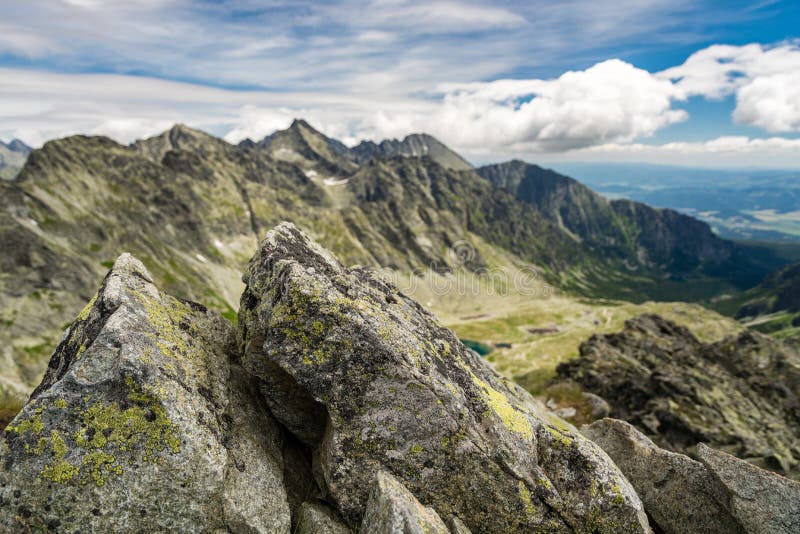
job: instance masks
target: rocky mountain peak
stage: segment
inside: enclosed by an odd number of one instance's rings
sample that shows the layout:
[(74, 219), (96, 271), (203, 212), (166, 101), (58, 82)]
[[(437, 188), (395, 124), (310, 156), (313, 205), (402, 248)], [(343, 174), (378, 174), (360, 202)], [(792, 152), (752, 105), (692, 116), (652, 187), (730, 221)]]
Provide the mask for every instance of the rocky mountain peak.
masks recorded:
[(302, 119), (295, 119), (287, 129), (277, 131), (258, 142), (242, 142), (240, 146), (261, 150), (269, 154), (272, 158), (300, 165), (306, 170), (325, 175), (346, 176), (353, 173), (357, 168), (353, 156), (345, 145), (337, 140), (329, 138)]
[(22, 141), (16, 138), (8, 143), (0, 142), (0, 179), (10, 179), (14, 178), (21, 168), (32, 149)]
[(472, 165), (459, 155), (433, 136), (423, 133), (413, 133), (401, 140), (389, 139), (376, 143), (372, 141), (363, 141), (352, 149), (357, 160), (363, 162), (377, 156), (382, 157), (391, 157), (398, 156), (418, 158), (428, 157), (446, 168), (458, 171), (473, 169)]
[(4, 147), (10, 151), (15, 152), (26, 154), (30, 152), (33, 149), (18, 138), (13, 138), (10, 142), (6, 143), (0, 141), (0, 147)]
[(224, 148), (227, 143), (200, 130), (195, 129), (183, 124), (178, 123), (165, 132), (147, 139), (137, 141), (131, 145), (153, 162), (160, 163), (166, 153), (172, 150), (182, 150), (202, 154), (206, 154)]

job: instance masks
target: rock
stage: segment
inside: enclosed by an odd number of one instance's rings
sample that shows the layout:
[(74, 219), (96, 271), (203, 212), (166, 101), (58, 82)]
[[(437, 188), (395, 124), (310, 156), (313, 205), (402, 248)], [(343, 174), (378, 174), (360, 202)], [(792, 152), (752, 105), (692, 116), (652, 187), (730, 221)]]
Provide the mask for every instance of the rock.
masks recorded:
[(576, 408), (568, 406), (552, 411), (555, 415), (562, 418), (569, 419), (575, 417), (577, 413)]
[(787, 534), (800, 532), (800, 483), (760, 469), (725, 453), (701, 444), (697, 448), (698, 457), (712, 475), (710, 479), (716, 496), (725, 505), (732, 516), (742, 524), (747, 532), (769, 534)]
[(128, 254), (121, 255), (96, 295), (72, 323), (52, 356), (45, 377), (19, 415), (11, 422), (0, 440), (0, 530), (7, 532), (42, 530), (65, 532), (182, 531), (290, 532), (290, 508), (285, 487), (283, 454), (284, 432), (263, 406), (256, 383), (230, 359), (236, 335), (228, 322), (198, 304), (181, 301), (158, 291), (144, 265)]
[(306, 501), (299, 508), (296, 528), (293, 532), (297, 534), (349, 534), (350, 530), (337, 514), (335, 510), (325, 503), (318, 501)]
[(745, 531), (736, 519), (715, 499), (711, 480), (704, 465), (684, 455), (662, 450), (643, 434), (626, 422), (614, 419), (602, 419), (582, 428), (581, 432), (601, 447), (614, 461), (634, 487), (642, 501), (651, 520), (666, 534), (683, 534), (689, 532), (717, 532), (729, 534)]
[(379, 471), (367, 505), (361, 530), (365, 532), (415, 534), (450, 534), (447, 528), (437, 513), (432, 509), (424, 506), (392, 475), (384, 471)]
[(591, 419), (601, 419), (609, 416), (611, 409), (610, 405), (601, 397), (592, 393), (582, 392), (581, 397), (585, 404), (589, 407)]
[(609, 401), (613, 417), (625, 420), (644, 430), (661, 447), (691, 455), (697, 442), (704, 442), (763, 467), (792, 475), (799, 475), (800, 455), (800, 353), (796, 347), (749, 331), (713, 344), (700, 342), (687, 329), (655, 315), (644, 315), (628, 321), (621, 333), (595, 335), (581, 345), (579, 358), (560, 365), (557, 370), (561, 377), (578, 382), (587, 390)]
[(451, 534), (472, 534), (471, 532), (458, 517), (454, 516), (448, 521), (448, 525)]
[(312, 449), (319, 484), (349, 524), (355, 528), (364, 516), (370, 488), (379, 471), (391, 473), (416, 496), (444, 517), (458, 516), (474, 532), (548, 531), (645, 532), (650, 530), (639, 499), (612, 461), (595, 445), (546, 410), (519, 387), (500, 377), (418, 304), (363, 268), (346, 269), (293, 225), (284, 222), (269, 233), (248, 267), (239, 315), (241, 364), (262, 381), (261, 389), (275, 416)]

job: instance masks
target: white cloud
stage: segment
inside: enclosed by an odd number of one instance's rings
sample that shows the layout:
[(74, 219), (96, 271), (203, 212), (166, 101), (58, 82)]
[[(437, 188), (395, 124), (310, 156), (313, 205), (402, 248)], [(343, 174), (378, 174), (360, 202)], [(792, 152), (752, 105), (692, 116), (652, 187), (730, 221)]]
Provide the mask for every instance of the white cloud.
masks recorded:
[(355, 20), (357, 24), (400, 26), (413, 26), (416, 31), (464, 32), (483, 29), (516, 27), (526, 24), (525, 18), (509, 10), (493, 6), (470, 5), (470, 3), (450, 1), (417, 2), (405, 0), (378, 0), (370, 4), (362, 15)]
[(688, 96), (699, 95), (714, 99), (718, 99), (734, 93), (737, 105), (732, 116), (737, 123), (755, 126), (771, 132), (800, 131), (800, 48), (795, 42), (769, 48), (759, 44), (741, 46), (714, 45), (692, 54), (682, 65), (668, 69), (656, 75), (661, 78), (674, 81), (677, 88)]
[(58, 45), (50, 39), (37, 33), (18, 28), (7, 24), (0, 23), (0, 52), (10, 53), (19, 55), (23, 57), (32, 58), (40, 57), (58, 50)]
[(607, 60), (583, 71), (570, 71), (553, 80), (502, 80), (480, 84), (450, 85), (441, 87), (446, 91), (441, 109), (431, 117), (425, 118), (429, 129), (463, 149), (525, 148), (532, 151), (559, 151), (611, 142), (623, 142), (651, 135), (663, 127), (687, 119), (685, 111), (671, 109), (672, 101), (681, 95), (670, 82), (658, 79), (648, 72), (619, 60)]
[(717, 168), (797, 168), (800, 164), (800, 139), (778, 137), (762, 138), (752, 138), (744, 136), (723, 136), (711, 140), (696, 142), (674, 142), (657, 145), (650, 145), (638, 143), (621, 144), (615, 143), (600, 145), (559, 155), (545, 155), (542, 161), (554, 163), (568, 161), (599, 162), (644, 162), (671, 165), (691, 166)]
[(739, 123), (752, 125), (771, 132), (781, 132), (800, 131), (800, 69), (795, 71), (756, 78), (737, 90), (737, 103), (733, 115), (734, 120)]

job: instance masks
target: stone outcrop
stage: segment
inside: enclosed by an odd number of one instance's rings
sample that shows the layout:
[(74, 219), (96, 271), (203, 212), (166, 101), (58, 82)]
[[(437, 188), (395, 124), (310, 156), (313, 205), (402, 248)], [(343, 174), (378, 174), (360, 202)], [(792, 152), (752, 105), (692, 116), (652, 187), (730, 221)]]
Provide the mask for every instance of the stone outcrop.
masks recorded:
[(677, 452), (693, 453), (696, 444), (702, 442), (763, 467), (794, 476), (800, 461), (800, 376), (800, 353), (792, 346), (750, 331), (712, 344), (700, 342), (687, 329), (655, 315), (645, 315), (629, 320), (621, 333), (594, 336), (581, 345), (579, 358), (558, 366), (559, 376), (579, 382), (586, 390), (601, 396), (611, 404), (613, 417), (625, 420), (644, 430), (658, 445)]
[(731, 515), (750, 533), (777, 534), (787, 534), (800, 532), (800, 483), (760, 469), (725, 453), (700, 444), (697, 448), (697, 455), (712, 476), (714, 495), (725, 504)]
[(609, 454), (638, 492), (654, 525), (665, 533), (703, 532), (708, 533), (790, 534), (800, 531), (800, 484), (702, 444), (697, 445), (698, 462), (684, 455), (662, 450), (629, 423), (613, 419), (603, 419), (582, 428), (581, 432), (599, 445)]
[(373, 480), (381, 470), (391, 473), (424, 504), (433, 507), (444, 520), (456, 515), (474, 532), (549, 531), (648, 532), (640, 501), (606, 454), (568, 425), (546, 413), (525, 391), (499, 376), (421, 306), (366, 270), (346, 268), (291, 224), (282, 224), (269, 233), (247, 269), (239, 319), (242, 366), (261, 380), (264, 397), (276, 417), (313, 450), (318, 482), (351, 526), (363, 519)]
[(321, 501), (306, 501), (299, 507), (295, 531), (295, 534), (349, 534), (350, 530), (331, 506)]
[(614, 419), (603, 419), (581, 429), (582, 433), (601, 447), (621, 469), (638, 493), (652, 522), (660, 527), (665, 534), (683, 534), (689, 532), (723, 532), (731, 534), (744, 531), (740, 525), (713, 496), (712, 483), (705, 468), (701, 463), (686, 456), (659, 448), (648, 438), (628, 423)]
[(699, 461), (661, 450), (626, 423), (604, 420), (583, 430), (595, 443), (553, 415), (527, 393), (499, 375), (418, 304), (367, 270), (345, 267), (293, 225), (285, 222), (270, 232), (248, 266), (237, 329), (214, 311), (160, 292), (142, 263), (126, 253), (119, 257), (94, 297), (67, 329), (37, 390), (0, 438), (0, 530), (4, 532), (214, 532), (305, 533), (388, 532), (459, 534), (491, 532), (651, 532), (646, 510), (662, 532), (797, 532), (798, 484), (711, 449), (697, 446)]
[(367, 504), (362, 527), (363, 532), (396, 532), (406, 534), (450, 534), (446, 526), (435, 510), (423, 505), (392, 475), (384, 471), (379, 471)]
[(45, 377), (20, 414), (11, 422), (0, 441), (0, 530), (7, 532), (47, 531), (54, 532), (201, 531), (228, 530), (236, 532), (289, 532), (291, 513), (288, 488), (303, 476), (296, 464), (291, 477), (284, 478), (284, 447), (286, 440), (283, 430), (264, 407), (252, 378), (229, 360), (236, 336), (230, 323), (200, 305), (179, 300), (159, 292), (143, 265), (128, 254), (119, 257), (95, 297), (73, 322), (52, 357)]

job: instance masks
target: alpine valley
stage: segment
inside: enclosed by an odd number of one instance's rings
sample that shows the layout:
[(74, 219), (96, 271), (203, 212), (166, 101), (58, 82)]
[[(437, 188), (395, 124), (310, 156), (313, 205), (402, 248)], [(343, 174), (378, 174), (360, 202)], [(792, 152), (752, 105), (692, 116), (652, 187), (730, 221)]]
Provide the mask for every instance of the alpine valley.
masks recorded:
[(28, 154), (23, 144), (0, 148), (16, 166), (0, 184), (0, 376), (3, 426), (0, 523), (4, 528), (53, 531), (192, 530), (260, 532), (776, 532), (800, 530), (800, 425), (799, 266), (773, 249), (720, 238), (706, 223), (672, 210), (623, 199), (610, 200), (570, 177), (518, 160), (478, 168), (426, 133), (349, 147), (297, 119), (285, 130), (235, 145), (184, 125), (126, 146), (105, 137), (73, 136), (48, 142)]

